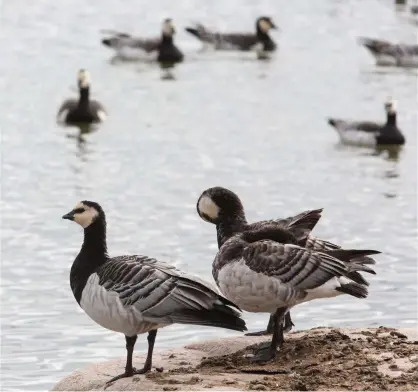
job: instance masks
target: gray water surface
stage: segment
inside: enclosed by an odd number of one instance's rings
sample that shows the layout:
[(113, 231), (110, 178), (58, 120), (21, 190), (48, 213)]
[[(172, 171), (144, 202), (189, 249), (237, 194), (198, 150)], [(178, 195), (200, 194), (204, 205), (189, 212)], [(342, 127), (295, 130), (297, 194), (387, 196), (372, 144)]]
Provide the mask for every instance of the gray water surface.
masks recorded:
[[(365, 301), (346, 297), (303, 304), (292, 311), (297, 330), (322, 325), (343, 326), (416, 326), (417, 298), (417, 183), (416, 179), (417, 75), (415, 70), (377, 69), (370, 55), (355, 42), (359, 34), (414, 43), (417, 28), (388, 0), (315, 0), (210, 1), (137, 1), (105, 0), (95, 3), (78, 0), (3, 0), (1, 10), (2, 58), (0, 66), (1, 88), (2, 218), (1, 309), (3, 390), (46, 390), (63, 377), (85, 365), (126, 355), (124, 337), (95, 325), (79, 308), (69, 286), (69, 270), (82, 242), (82, 230), (77, 226), (60, 218), (82, 199), (99, 201), (107, 212), (109, 249), (112, 254), (142, 253), (169, 261), (212, 282), (211, 263), (216, 251), (215, 228), (199, 219), (194, 206), (204, 188), (223, 184), (241, 195), (249, 220), (288, 216), (310, 208), (326, 208), (315, 234), (345, 246), (381, 249), (384, 254), (377, 257), (376, 276), (370, 276), (370, 295)], [(113, 28), (151, 36), (158, 35), (162, 18), (173, 17), (178, 33), (175, 39), (186, 55), (186, 62), (175, 69), (176, 81), (162, 81), (157, 67), (135, 63), (110, 65), (111, 51), (100, 45), (100, 28)], [(257, 62), (251, 54), (199, 53), (200, 44), (182, 28), (196, 19), (224, 30), (252, 30), (257, 15), (270, 14), (283, 31), (273, 34), (281, 48), (271, 62)], [(397, 158), (365, 149), (340, 146), (336, 132), (326, 124), (326, 116), (384, 121), (383, 102), (391, 94), (398, 101), (399, 123), (408, 141)], [(55, 113), (62, 100), (74, 95), (76, 71), (82, 66), (90, 70), (94, 95), (108, 108), (110, 119), (81, 143), (74, 128), (59, 128), (55, 123)], [(213, 337), (234, 335), (228, 331), (178, 325), (166, 328), (158, 334), (156, 350)], [(264, 327), (268, 318), (265, 314), (244, 314), (251, 331)], [(146, 337), (141, 335), (136, 346), (137, 353), (146, 349)]]

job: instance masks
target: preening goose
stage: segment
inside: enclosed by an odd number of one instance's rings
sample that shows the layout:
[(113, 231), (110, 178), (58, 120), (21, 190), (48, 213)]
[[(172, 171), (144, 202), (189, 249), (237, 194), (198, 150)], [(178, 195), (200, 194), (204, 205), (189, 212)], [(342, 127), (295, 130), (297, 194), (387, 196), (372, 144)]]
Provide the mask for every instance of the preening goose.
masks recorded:
[[(91, 201), (82, 201), (61, 218), (77, 222), (84, 230), (84, 240), (80, 251), (72, 265), (70, 275), (70, 285), (77, 302), (90, 318), (103, 327), (113, 331), (123, 333), (126, 339), (127, 359), (124, 373), (112, 378), (108, 383), (137, 374), (142, 374), (151, 370), (153, 348), (158, 329), (176, 323), (218, 327), (238, 331), (245, 331), (246, 327), (238, 312), (231, 307), (237, 307), (231, 302), (217, 293), (212, 286), (198, 278), (182, 272), (174, 267), (146, 256), (132, 255), (109, 257), (107, 249), (105, 213), (99, 204)], [(138, 335), (148, 332), (148, 354), (143, 368), (138, 370), (133, 367), (132, 362), (133, 349)]]
[(342, 143), (350, 145), (355, 145), (373, 147), (377, 145), (403, 145), (406, 141), (404, 136), (397, 125), (397, 113), (396, 102), (389, 98), (384, 106), (387, 116), (386, 123), (379, 123), (368, 121), (356, 121), (333, 118), (328, 118), (328, 123), (337, 130)]
[[(311, 231), (315, 226), (321, 217), (322, 209), (310, 210), (301, 213), (295, 216), (281, 219), (267, 220), (248, 224), (243, 205), (238, 195), (228, 189), (221, 187), (213, 187), (207, 189), (202, 193), (197, 202), (197, 212), (202, 219), (216, 225), (218, 245), (219, 249), (231, 238), (236, 234), (248, 231), (255, 231), (262, 234), (267, 229), (270, 236), (265, 239), (274, 240), (273, 233), (277, 233), (279, 240), (283, 241), (286, 237), (286, 243), (298, 245), (310, 250), (319, 251), (325, 251), (342, 249), (339, 246), (327, 241), (319, 239), (311, 234)], [(360, 284), (367, 286), (368, 282), (357, 272), (353, 271), (349, 273), (350, 278)], [(249, 333), (246, 335), (260, 335), (273, 333), (273, 316), (271, 316), (269, 322), (267, 330), (253, 333)], [(284, 332), (289, 331), (293, 325), (289, 312), (285, 317)], [(365, 265), (375, 263), (374, 259), (367, 257), (362, 257), (355, 260), (358, 263)]]
[(385, 40), (373, 39), (375, 38), (359, 37), (359, 43), (367, 49), (372, 54), (376, 61), (376, 65), (381, 66), (415, 67), (418, 67), (418, 44), (411, 44), (393, 43)]
[(102, 104), (96, 100), (90, 99), (90, 82), (91, 84), (90, 76), (87, 70), (82, 69), (78, 71), (77, 77), (77, 81), (79, 92), (79, 99), (67, 99), (59, 108), (57, 116), (57, 122), (64, 124), (88, 124), (101, 122), (105, 120), (107, 116), (107, 112)]
[(368, 294), (367, 286), (358, 283), (349, 278), (349, 273), (361, 271), (375, 273), (368, 267), (352, 260), (356, 258), (381, 253), (373, 250), (338, 250), (318, 252), (289, 243), (289, 232), (284, 229), (281, 239), (278, 229), (263, 228), (259, 230), (250, 230), (239, 233), (227, 240), (220, 248), (213, 263), (213, 276), (221, 291), (227, 298), (236, 303), (241, 309), (252, 312), (267, 312), (274, 315), (273, 335), (270, 345), (259, 349), (252, 361), (257, 362), (266, 362), (275, 358), (277, 350), (284, 343), (283, 332), (283, 322), (285, 314), (295, 305), (315, 299), (324, 298), (329, 298), (344, 294), (359, 298), (365, 298)]
[(255, 33), (224, 33), (211, 31), (203, 25), (199, 23), (192, 27), (186, 27), (185, 30), (197, 38), (206, 45), (211, 45), (216, 50), (234, 50), (245, 51), (256, 50), (260, 58), (267, 55), (268, 52), (272, 52), (276, 50), (277, 46), (269, 34), (269, 30), (277, 28), (271, 18), (267, 16), (261, 16), (256, 21), (256, 29)]

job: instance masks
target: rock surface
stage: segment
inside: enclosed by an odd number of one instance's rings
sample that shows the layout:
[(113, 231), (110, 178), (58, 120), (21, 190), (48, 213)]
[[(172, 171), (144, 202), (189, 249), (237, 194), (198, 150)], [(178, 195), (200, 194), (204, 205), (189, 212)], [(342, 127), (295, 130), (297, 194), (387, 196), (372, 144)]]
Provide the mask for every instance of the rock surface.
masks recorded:
[[(233, 391), (258, 390), (418, 390), (418, 329), (397, 329), (380, 327), (376, 329), (346, 329), (320, 328), (286, 334), (285, 343), (275, 362), (264, 365), (254, 365), (249, 361), (256, 347), (271, 337), (239, 337), (207, 341), (160, 353), (155, 352), (153, 362), (156, 367), (163, 368), (163, 372), (153, 369), (149, 374), (136, 376), (119, 380), (107, 387), (106, 391), (191, 391), (202, 390)], [(79, 391), (104, 390), (107, 380), (124, 371), (125, 357), (118, 360), (94, 364), (75, 372), (55, 385), (53, 391)], [(144, 355), (134, 357), (134, 364), (141, 366), (144, 361)]]

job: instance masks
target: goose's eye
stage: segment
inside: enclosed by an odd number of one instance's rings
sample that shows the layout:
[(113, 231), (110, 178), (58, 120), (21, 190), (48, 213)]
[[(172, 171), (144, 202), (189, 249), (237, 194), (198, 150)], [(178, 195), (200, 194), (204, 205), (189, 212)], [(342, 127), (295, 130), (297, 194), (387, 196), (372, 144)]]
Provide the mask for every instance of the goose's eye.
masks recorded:
[(77, 214), (82, 213), (86, 210), (82, 208), (78, 208), (74, 210), (74, 214)]

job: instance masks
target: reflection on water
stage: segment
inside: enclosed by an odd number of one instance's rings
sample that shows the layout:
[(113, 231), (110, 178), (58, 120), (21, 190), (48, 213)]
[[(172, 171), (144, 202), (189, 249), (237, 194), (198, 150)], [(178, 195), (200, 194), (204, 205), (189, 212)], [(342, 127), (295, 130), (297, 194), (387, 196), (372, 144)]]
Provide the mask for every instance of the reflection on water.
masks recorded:
[[(61, 216), (79, 200), (96, 200), (107, 209), (110, 254), (142, 253), (160, 258), (212, 282), (211, 263), (217, 249), (214, 228), (200, 220), (196, 213), (196, 199), (202, 190), (218, 184), (232, 189), (242, 197), (250, 221), (294, 215), (304, 209), (324, 207), (323, 218), (315, 229), (317, 236), (350, 247), (373, 247), (383, 252), (376, 265), (377, 275), (370, 278), (370, 296), (364, 301), (342, 298), (297, 306), (292, 314), (297, 330), (321, 325), (348, 326), (416, 326), (417, 293), (416, 128), (417, 123), (415, 75), (402, 69), (379, 71), (354, 39), (360, 35), (392, 38), (397, 41), (412, 42), (416, 29), (394, 12), (393, 2), (348, 0), (286, 1), (268, 0), (244, 2), (215, 0), (203, 7), (201, 2), (180, 3), (167, 0), (144, 3), (142, 7), (120, 7), (120, 1), (104, 0), (100, 3), (72, 0), (31, 2), (16, 0), (2, 3), (1, 22), (3, 33), (14, 40), (3, 40), (0, 78), (7, 93), (0, 96), (2, 125), (2, 253), (1, 276), (2, 304), (1, 310), (3, 390), (48, 390), (60, 378), (84, 365), (125, 355), (124, 338), (93, 323), (79, 308), (69, 287), (69, 270), (82, 242), (82, 232), (63, 223)], [(172, 16), (179, 26), (175, 42), (185, 54), (185, 62), (175, 67), (175, 83), (161, 83), (158, 64), (109, 64), (110, 51), (100, 45), (100, 29), (109, 25), (124, 31), (136, 31), (140, 19), (142, 32), (158, 31), (163, 14)], [(231, 31), (251, 26), (262, 11), (278, 20), (283, 33), (275, 37), (280, 47), (271, 62), (258, 61), (253, 53), (199, 52), (201, 45), (181, 29), (194, 19)], [(408, 142), (403, 149), (366, 149), (336, 145), (337, 135), (324, 120), (331, 115), (384, 121), (381, 104), (390, 94), (399, 101), (398, 119)], [(94, 77), (93, 89), (111, 114), (98, 130), (90, 127), (56, 127), (54, 117), (74, 71), (85, 66)], [(179, 325), (163, 329), (157, 341), (157, 350), (217, 336), (232, 336), (231, 332), (202, 327), (192, 328)], [(265, 328), (267, 315), (244, 314), (250, 330)], [(139, 337), (136, 352), (146, 350), (146, 337)]]

